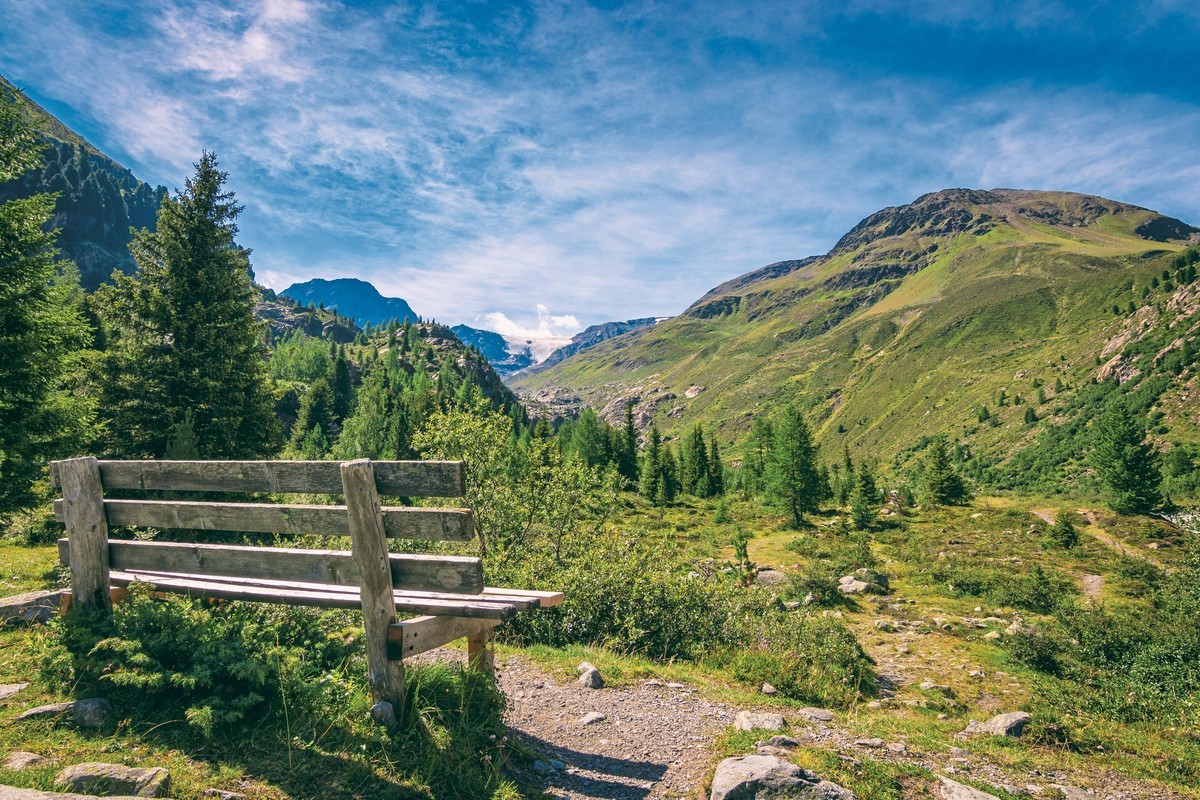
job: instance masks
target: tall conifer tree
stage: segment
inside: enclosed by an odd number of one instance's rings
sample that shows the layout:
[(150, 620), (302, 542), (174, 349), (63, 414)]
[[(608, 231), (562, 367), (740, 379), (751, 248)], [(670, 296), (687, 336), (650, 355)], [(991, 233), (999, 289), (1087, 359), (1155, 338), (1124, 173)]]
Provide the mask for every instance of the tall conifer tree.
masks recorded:
[(116, 284), (96, 292), (97, 307), (111, 346), (102, 363), (101, 408), (109, 415), (108, 450), (121, 455), (162, 456), (172, 433), (191, 409), (198, 455), (209, 458), (265, 456), (274, 448), (276, 425), (266, 371), (263, 331), (253, 316), (254, 291), (250, 281), (248, 252), (236, 245), (238, 207), (213, 154), (205, 152), (181, 194), (165, 198), (158, 214), (157, 231), (139, 230), (130, 246), (139, 270), (135, 277), (116, 275)]

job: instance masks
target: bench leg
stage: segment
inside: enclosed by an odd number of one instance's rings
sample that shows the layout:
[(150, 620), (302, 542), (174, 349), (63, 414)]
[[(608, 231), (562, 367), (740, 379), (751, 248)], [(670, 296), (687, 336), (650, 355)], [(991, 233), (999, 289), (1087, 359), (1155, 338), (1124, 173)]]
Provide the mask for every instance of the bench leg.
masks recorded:
[(477, 627), (468, 637), (468, 669), (488, 675), (494, 675), (494, 624), (484, 623)]

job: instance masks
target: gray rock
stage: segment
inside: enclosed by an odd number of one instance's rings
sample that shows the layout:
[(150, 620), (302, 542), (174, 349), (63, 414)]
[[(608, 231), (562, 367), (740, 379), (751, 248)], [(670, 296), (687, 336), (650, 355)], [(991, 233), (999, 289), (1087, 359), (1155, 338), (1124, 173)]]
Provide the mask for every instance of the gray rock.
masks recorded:
[(579, 725), (584, 726), (591, 725), (605, 721), (607, 718), (605, 714), (593, 711), (586, 714), (579, 720)]
[[(100, 800), (94, 795), (86, 795), (73, 793), (46, 792), (37, 790), (0, 785), (0, 800)], [(104, 800), (137, 800), (129, 796), (108, 796)]]
[(942, 800), (1000, 800), (996, 796), (959, 783), (939, 774), (938, 778), (942, 785), (938, 787), (939, 795)]
[(777, 586), (788, 582), (788, 575), (779, 570), (768, 568), (761, 568), (756, 575), (756, 581), (759, 585), (768, 586)]
[(782, 730), (785, 726), (784, 718), (780, 714), (748, 711), (740, 711), (733, 723), (736, 730), (747, 731), (759, 729), (768, 730)]
[(1094, 796), (1089, 792), (1069, 785), (1057, 784), (1049, 784), (1049, 788), (1058, 790), (1065, 796), (1066, 800), (1093, 800)]
[(217, 798), (217, 800), (246, 800), (246, 795), (241, 793), (217, 789), (215, 788), (208, 788), (202, 794), (203, 797), (208, 797)]
[(0, 598), (0, 623), (11, 624), (33, 623), (44, 624), (50, 621), (59, 610), (63, 590), (56, 591), (38, 591)]
[(90, 698), (76, 701), (72, 710), (73, 720), (76, 725), (82, 728), (90, 728), (95, 729), (103, 727), (113, 712), (113, 707), (107, 699), (99, 698)]
[(850, 580), (839, 583), (838, 590), (843, 594), (862, 594), (871, 591), (871, 585), (863, 581), (857, 580), (850, 576), (844, 576), (850, 578)]
[(884, 747), (885, 741), (880, 738), (868, 738), (864, 739), (861, 739), (854, 742), (856, 746), (876, 749)]
[(749, 755), (722, 760), (713, 777), (710, 800), (854, 800), (853, 793), (798, 766), (772, 755)]
[(535, 760), (533, 764), (533, 769), (540, 773), (548, 773), (555, 770), (546, 762), (541, 760)]
[(866, 568), (862, 568), (855, 571), (852, 575), (856, 578), (882, 590), (887, 590), (889, 587), (889, 581), (886, 574)]
[(1019, 737), (1023, 732), (1026, 726), (1032, 718), (1029, 713), (1017, 711), (998, 715), (982, 723), (971, 720), (963, 733), (969, 735), (988, 734), (998, 736)]
[(556, 759), (552, 759), (549, 761), (549, 765), (552, 769), (560, 771), (564, 771), (568, 769), (568, 765), (566, 762)]
[(774, 735), (760, 744), (774, 747), (787, 748), (794, 748), (799, 747), (800, 742), (792, 737), (784, 735)]
[(772, 685), (768, 683), (763, 683), (760, 689), (761, 693), (768, 696), (772, 696), (776, 695), (778, 690)]
[(66, 790), (92, 793), (104, 796), (121, 795), (150, 798), (167, 796), (170, 782), (169, 771), (160, 767), (140, 768), (108, 763), (91, 762), (75, 765), (62, 770), (54, 780), (55, 788)]
[(814, 707), (806, 707), (798, 710), (796, 713), (810, 720), (822, 722), (829, 722), (834, 720), (834, 713), (828, 710)]
[(35, 753), (24, 751), (14, 751), (7, 756), (3, 764), (4, 769), (15, 771), (21, 771), (43, 767), (52, 764), (51, 760)]
[(0, 684), (0, 700), (8, 699), (28, 687), (29, 683), (17, 683), (13, 684)]
[(75, 704), (74, 700), (66, 702), (40, 706), (25, 711), (15, 717), (15, 721), (23, 721), (48, 717), (57, 717), (73, 711)]
[(602, 675), (596, 667), (588, 662), (581, 662), (577, 668), (579, 675), (577, 681), (580, 686), (591, 689), (601, 689), (604, 685), (604, 681)]
[(370, 712), (372, 719), (379, 725), (389, 729), (393, 728), (399, 723), (393, 705), (386, 701), (381, 700), (371, 707)]

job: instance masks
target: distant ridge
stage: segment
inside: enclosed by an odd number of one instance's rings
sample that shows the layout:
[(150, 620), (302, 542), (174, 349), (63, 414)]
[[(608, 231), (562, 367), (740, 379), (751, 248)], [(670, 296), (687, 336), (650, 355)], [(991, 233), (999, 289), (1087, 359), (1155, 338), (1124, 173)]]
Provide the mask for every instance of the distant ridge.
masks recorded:
[(52, 224), (60, 230), (57, 243), (63, 254), (79, 267), (81, 285), (89, 291), (110, 280), (113, 271), (132, 273), (136, 265), (127, 248), (131, 239), (130, 228), (155, 230), (158, 209), (167, 190), (164, 186), (153, 187), (136, 178), (131, 171), (103, 153), (23, 94), (11, 83), (0, 75), (0, 96), (18, 99), (26, 116), (38, 126), (47, 145), (42, 166), (29, 171), (16, 180), (0, 184), (0, 202), (46, 192), (58, 193), (59, 197)]
[(324, 305), (325, 309), (336, 310), (340, 315), (354, 320), (357, 324), (379, 326), (393, 320), (401, 323), (405, 321), (416, 322), (419, 318), (406, 301), (400, 298), (386, 298), (369, 282), (354, 278), (339, 278), (330, 280), (318, 278), (295, 284), (279, 293), (303, 305)]
[(568, 358), (603, 342), (642, 327), (651, 325), (666, 318), (650, 317), (622, 321), (606, 322), (591, 326), (572, 337), (571, 343), (554, 351), (544, 360), (530, 369), (530, 374), (553, 366)]
[(1136, 205), (1075, 192), (1002, 189), (946, 189), (867, 215), (822, 256), (776, 262), (730, 279), (707, 293), (678, 316), (593, 345), (563, 360), (516, 375), (512, 385), (526, 398), (562, 397), (594, 409), (612, 424), (620, 424), (628, 404), (644, 429), (654, 421), (664, 435), (681, 435), (699, 422), (725, 442), (741, 440), (756, 419), (792, 402), (805, 413), (827, 455), (847, 447), (862, 458), (906, 460), (926, 437), (942, 434), (963, 445), (980, 477), (1027, 486), (1090, 480), (1086, 461), (1064, 462), (1086, 448), (1087, 423), (1095, 411), (1120, 396), (1148, 418), (1162, 450), (1200, 439), (1194, 408), (1195, 381), (1200, 379), (1200, 228)]

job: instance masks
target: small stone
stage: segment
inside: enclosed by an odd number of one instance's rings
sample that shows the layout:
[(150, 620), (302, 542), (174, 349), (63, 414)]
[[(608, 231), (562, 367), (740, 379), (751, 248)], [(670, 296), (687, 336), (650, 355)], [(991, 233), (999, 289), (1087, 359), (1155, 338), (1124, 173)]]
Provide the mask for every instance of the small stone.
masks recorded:
[(867, 738), (865, 739), (861, 739), (854, 742), (856, 746), (874, 749), (881, 748), (885, 745), (884, 741), (880, 738)]
[(246, 795), (241, 793), (213, 788), (208, 788), (201, 795), (207, 797), (217, 798), (217, 800), (246, 800)]
[(881, 701), (874, 700), (867, 703), (866, 707), (870, 709), (880, 709), (883, 707)]
[(568, 769), (568, 764), (560, 760), (556, 759), (551, 759), (549, 762), (549, 766), (553, 769), (559, 771), (564, 771)]
[(972, 670), (968, 672), (968, 676), (973, 678), (977, 678), (981, 679), (985, 677), (985, 672), (981, 670)]
[(733, 726), (737, 730), (747, 731), (759, 729), (768, 730), (782, 730), (785, 726), (784, 718), (779, 714), (743, 711), (737, 715)]
[(999, 736), (1018, 737), (1022, 734), (1026, 726), (1032, 718), (1029, 713), (1017, 711), (998, 715), (983, 723), (971, 720), (962, 734), (968, 735), (987, 734)]
[(61, 771), (54, 780), (55, 789), (101, 795), (124, 795), (150, 798), (167, 796), (171, 776), (167, 770), (159, 767), (139, 768), (107, 763), (85, 763), (69, 767)]
[(391, 729), (399, 723), (393, 705), (386, 701), (379, 701), (371, 707), (370, 714), (373, 720), (380, 726)]
[(579, 725), (584, 726), (591, 725), (605, 721), (607, 718), (605, 714), (593, 711), (586, 713), (579, 721)]
[(833, 721), (835, 715), (831, 711), (824, 709), (813, 707), (806, 707), (798, 710), (796, 713), (803, 717), (813, 721), (824, 722), (828, 722)]
[(681, 683), (672, 682), (667, 683), (667, 688), (674, 689), (684, 689), (687, 687)]
[(775, 735), (761, 743), (768, 746), (784, 748), (794, 748), (799, 747), (800, 742), (792, 737), (784, 735)]
[(763, 683), (760, 689), (761, 693), (768, 696), (773, 696), (777, 694), (777, 689), (772, 685), (768, 683)]
[(25, 751), (14, 751), (7, 756), (3, 765), (5, 769), (13, 771), (22, 771), (47, 766), (52, 763), (50, 760), (38, 754)]
[(0, 700), (5, 700), (15, 695), (29, 686), (29, 683), (15, 683), (13, 684), (0, 684)]
[(533, 764), (533, 769), (540, 773), (548, 773), (554, 771), (550, 764), (541, 760), (535, 760)]
[(987, 641), (994, 641), (998, 640), (1002, 638), (1002, 634), (997, 631), (990, 631), (981, 638)]
[(73, 721), (78, 727), (97, 729), (103, 727), (113, 712), (113, 707), (107, 699), (99, 698), (90, 698), (76, 701), (73, 708)]
[(644, 686), (655, 687), (661, 687), (665, 686), (664, 682), (658, 679), (652, 678), (644, 681), (643, 684)]
[(578, 665), (577, 670), (580, 673), (577, 682), (580, 686), (591, 689), (601, 689), (604, 685), (604, 681), (598, 669), (593, 665), (588, 662), (583, 662)]
[(876, 629), (885, 632), (895, 632), (896, 629), (894, 624), (888, 620), (875, 620), (874, 626)]
[(890, 751), (896, 753), (902, 753), (906, 752), (906, 743), (902, 742), (894, 742), (886, 744), (886, 748)]

